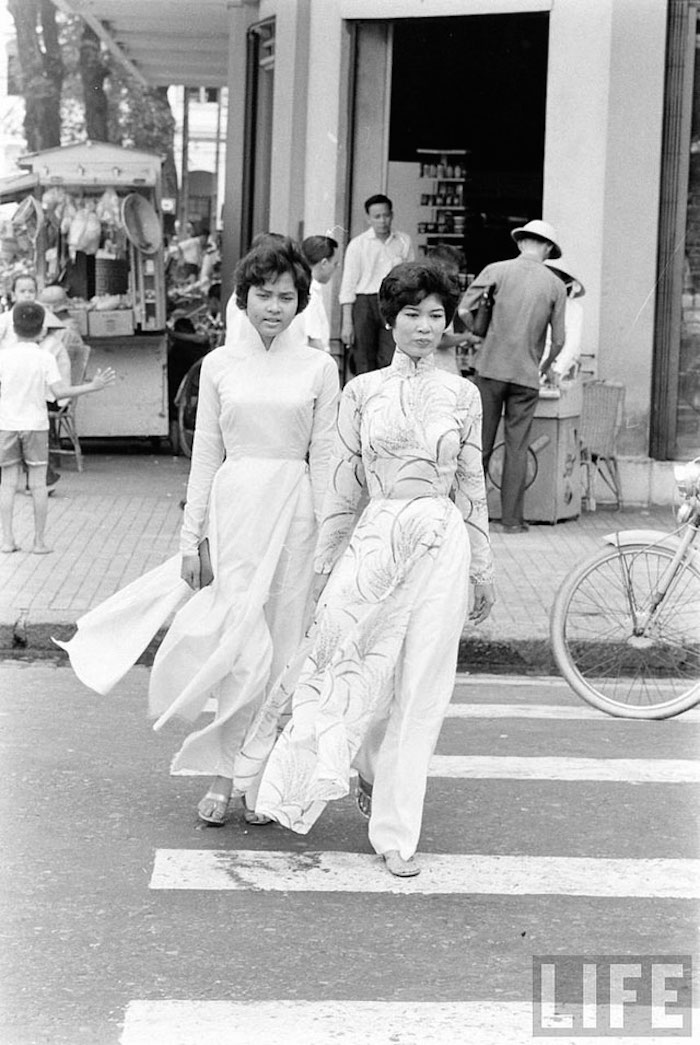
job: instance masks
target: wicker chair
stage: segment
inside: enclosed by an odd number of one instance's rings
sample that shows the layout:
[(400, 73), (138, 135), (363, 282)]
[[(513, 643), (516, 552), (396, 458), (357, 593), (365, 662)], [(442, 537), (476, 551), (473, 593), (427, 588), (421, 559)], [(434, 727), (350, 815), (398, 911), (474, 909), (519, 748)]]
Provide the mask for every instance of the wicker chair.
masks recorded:
[[(73, 397), (64, 405), (49, 414), (50, 427), (51, 431), (50, 454), (71, 455), (75, 457), (76, 467), (79, 472), (83, 471), (82, 452), (76, 426), (76, 406), (77, 398)], [(71, 375), (71, 383), (77, 385), (84, 382), (90, 354), (90, 346), (83, 344), (70, 349)], [(63, 447), (62, 440), (69, 442), (71, 447)]]
[(595, 379), (583, 384), (583, 399), (579, 434), (583, 485), (582, 498), (587, 509), (593, 512), (596, 508), (596, 481), (599, 477), (614, 495), (616, 510), (622, 506), (622, 495), (616, 453), (616, 441), (622, 422), (624, 405), (625, 387), (621, 383)]

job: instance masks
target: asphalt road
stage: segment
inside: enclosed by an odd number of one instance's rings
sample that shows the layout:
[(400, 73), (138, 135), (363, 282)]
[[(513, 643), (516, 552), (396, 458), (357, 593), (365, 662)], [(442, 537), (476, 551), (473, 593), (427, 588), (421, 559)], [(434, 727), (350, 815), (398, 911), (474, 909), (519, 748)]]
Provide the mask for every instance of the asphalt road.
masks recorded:
[(364, 823), (350, 798), (334, 804), (305, 838), (275, 827), (246, 828), (238, 810), (224, 829), (205, 828), (193, 815), (203, 780), (169, 775), (169, 764), (185, 730), (153, 734), (145, 715), (146, 668), (135, 668), (109, 698), (98, 697), (81, 687), (67, 667), (6, 661), (0, 664), (0, 711), (2, 718), (2, 906), (0, 1042), (4, 1045), (312, 1045), (428, 1045), (489, 1045), (532, 1042), (532, 956), (556, 956), (570, 970), (577, 955), (695, 955), (697, 962), (697, 876), (698, 712), (664, 722), (624, 722), (587, 710), (555, 679), (462, 679), (441, 736), (426, 804), (421, 850), (424, 873), (407, 885), (391, 878), (370, 853)]

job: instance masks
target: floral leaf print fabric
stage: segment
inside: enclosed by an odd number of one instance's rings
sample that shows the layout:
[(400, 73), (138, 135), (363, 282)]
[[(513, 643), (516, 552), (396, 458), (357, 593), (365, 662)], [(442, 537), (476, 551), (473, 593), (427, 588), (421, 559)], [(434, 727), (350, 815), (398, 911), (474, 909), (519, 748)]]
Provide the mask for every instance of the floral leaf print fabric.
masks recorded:
[[(398, 351), (391, 367), (360, 376), (347, 386), (342, 396), (334, 455), (317, 548), (316, 571), (332, 572), (312, 632), (257, 714), (235, 767), (235, 789), (249, 793), (264, 767), (255, 809), (299, 833), (307, 833), (327, 801), (347, 795), (353, 761), (372, 722), (386, 715), (393, 694), (394, 678), (412, 611), (437, 561), (450, 560), (453, 541), (471, 543), (471, 578), (482, 582), (492, 579), (492, 566), (480, 445), (481, 408), (478, 390), (465, 380), (436, 369), (431, 356), (417, 364)], [(293, 717), (278, 738), (278, 719), (291, 700)], [(370, 500), (357, 520), (362, 500), (367, 494)], [(453, 526), (460, 512), (466, 526)], [(445, 612), (450, 612), (454, 602), (446, 601)], [(459, 554), (454, 561), (470, 561)], [(466, 574), (459, 583), (466, 589)]]

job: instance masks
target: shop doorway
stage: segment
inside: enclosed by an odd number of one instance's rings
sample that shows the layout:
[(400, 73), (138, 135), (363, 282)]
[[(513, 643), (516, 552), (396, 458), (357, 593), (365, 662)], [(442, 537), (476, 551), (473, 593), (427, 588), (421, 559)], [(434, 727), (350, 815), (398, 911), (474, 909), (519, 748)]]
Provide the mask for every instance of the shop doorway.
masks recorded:
[(241, 246), (245, 252), (256, 234), (269, 231), (274, 79), (275, 53), (275, 19), (269, 19), (248, 29), (247, 46), (245, 131), (244, 136), (244, 164), (242, 194), (242, 215)]
[[(353, 235), (362, 229), (362, 199), (373, 192), (384, 191), (394, 200), (395, 225), (412, 236), (420, 254), (441, 240), (463, 248), (466, 270), (476, 274), (486, 263), (514, 255), (510, 231), (529, 219), (542, 216), (542, 205), (549, 14), (539, 13), (422, 18), (356, 24), (355, 97), (351, 214)], [(367, 141), (383, 151), (380, 180), (378, 162), (368, 163)], [(366, 97), (375, 100), (372, 109), (361, 101)], [(371, 187), (365, 172), (374, 174)]]

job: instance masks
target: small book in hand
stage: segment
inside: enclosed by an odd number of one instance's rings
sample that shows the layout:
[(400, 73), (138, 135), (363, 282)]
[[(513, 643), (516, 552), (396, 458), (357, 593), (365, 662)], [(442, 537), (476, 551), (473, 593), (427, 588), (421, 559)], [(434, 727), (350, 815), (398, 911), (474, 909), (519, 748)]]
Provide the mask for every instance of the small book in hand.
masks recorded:
[(200, 542), (198, 550), (200, 566), (200, 588), (210, 585), (214, 578), (208, 537), (204, 539)]

